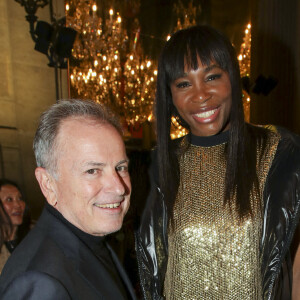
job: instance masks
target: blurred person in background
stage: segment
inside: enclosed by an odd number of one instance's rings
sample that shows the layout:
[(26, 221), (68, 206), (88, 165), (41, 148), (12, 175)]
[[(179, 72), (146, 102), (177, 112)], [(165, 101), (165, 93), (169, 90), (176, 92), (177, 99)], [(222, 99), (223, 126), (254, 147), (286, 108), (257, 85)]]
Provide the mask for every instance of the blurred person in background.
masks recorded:
[(30, 219), (28, 207), (26, 205), (20, 189), (16, 182), (6, 179), (0, 179), (0, 228), (0, 272), (2, 272), (3, 267), (7, 260), (10, 255), (16, 247), (28, 232), (30, 227)]

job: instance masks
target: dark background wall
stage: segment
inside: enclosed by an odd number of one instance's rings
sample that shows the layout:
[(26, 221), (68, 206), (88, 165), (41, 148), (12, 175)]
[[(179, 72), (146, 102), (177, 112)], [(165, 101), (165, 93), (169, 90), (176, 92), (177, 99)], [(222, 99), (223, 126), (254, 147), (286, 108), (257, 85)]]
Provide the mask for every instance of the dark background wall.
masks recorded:
[(300, 94), (299, 87), (300, 81), (299, 77), (300, 63), (300, 28), (299, 24), (300, 4), (299, 0), (291, 0), (287, 1), (281, 0), (274, 1), (268, 0), (262, 0), (258, 1), (254, 1), (251, 8), (253, 28), (252, 33), (252, 50), (251, 73), (253, 81), (257, 76), (262, 75), (267, 78), (272, 77), (278, 82), (276, 87), (268, 95), (258, 94), (252, 94), (251, 111), (251, 121), (255, 123), (266, 124), (270, 123), (280, 125), (288, 128), (295, 132), (300, 133)]

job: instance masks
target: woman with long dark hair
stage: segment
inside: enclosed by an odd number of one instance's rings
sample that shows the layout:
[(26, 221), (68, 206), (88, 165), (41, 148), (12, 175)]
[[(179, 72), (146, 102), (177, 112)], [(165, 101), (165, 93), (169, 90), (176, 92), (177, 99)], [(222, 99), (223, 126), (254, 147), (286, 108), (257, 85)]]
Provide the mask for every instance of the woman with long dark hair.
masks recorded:
[(20, 189), (18, 185), (13, 181), (6, 179), (0, 179), (0, 274), (8, 258), (12, 252), (28, 232), (30, 228), (30, 217), (28, 208), (24, 200)]
[[(152, 187), (140, 229), (137, 233), (137, 252), (142, 290), (146, 299), (252, 299), (284, 299), (291, 296), (291, 281), (282, 280), (291, 276), (289, 249), (299, 219), (300, 191), (300, 138), (283, 129), (265, 128), (248, 124), (244, 120), (239, 66), (235, 51), (229, 40), (221, 33), (209, 26), (196, 26), (176, 32), (166, 44), (161, 54), (158, 69), (156, 101), (157, 145), (150, 174), (152, 181)], [(186, 137), (171, 141), (170, 134), (172, 116), (190, 132)]]

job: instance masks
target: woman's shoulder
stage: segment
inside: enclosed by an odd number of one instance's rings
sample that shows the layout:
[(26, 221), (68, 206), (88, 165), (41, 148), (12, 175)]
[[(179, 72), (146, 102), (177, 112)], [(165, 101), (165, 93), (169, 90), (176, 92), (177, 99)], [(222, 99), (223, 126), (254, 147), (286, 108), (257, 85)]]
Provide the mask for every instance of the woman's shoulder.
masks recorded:
[(269, 124), (265, 125), (261, 125), (255, 124), (246, 123), (246, 128), (248, 133), (255, 137), (266, 137), (271, 135), (275, 136), (280, 136), (280, 132), (278, 128), (278, 126)]
[(248, 132), (252, 132), (255, 135), (263, 135), (267, 136), (271, 135), (276, 136), (280, 136), (281, 139), (287, 139), (293, 141), (297, 144), (297, 142), (300, 146), (300, 136), (297, 134), (284, 127), (276, 125), (269, 124), (265, 125), (259, 125), (247, 123), (246, 125), (247, 129)]
[(260, 147), (262, 145), (262, 149), (277, 148), (278, 144), (280, 143), (281, 137), (281, 133), (278, 131), (277, 126), (271, 125), (259, 125), (247, 124), (247, 134), (250, 141), (253, 142)]
[(280, 126), (274, 125), (265, 125), (261, 126), (257, 125), (251, 125), (249, 124), (248, 128), (254, 132), (254, 135), (259, 135), (264, 138), (268, 145), (273, 143), (277, 145), (276, 158), (281, 157), (281, 158), (289, 156), (290, 159), (294, 158), (298, 161), (300, 166), (300, 137), (298, 134), (294, 133), (288, 129)]

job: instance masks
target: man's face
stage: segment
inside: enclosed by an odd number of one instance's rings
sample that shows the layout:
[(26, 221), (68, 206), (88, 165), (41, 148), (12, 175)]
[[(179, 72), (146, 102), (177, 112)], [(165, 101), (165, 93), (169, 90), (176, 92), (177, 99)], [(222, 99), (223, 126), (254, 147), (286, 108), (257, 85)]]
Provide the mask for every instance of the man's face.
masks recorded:
[(117, 231), (121, 228), (124, 217), (129, 207), (130, 199), (131, 185), (128, 170), (128, 162), (123, 141), (120, 135), (113, 126), (106, 124), (99, 124), (97, 121), (80, 118), (70, 118), (62, 122), (58, 135), (57, 152), (57, 179), (53, 180), (53, 190), (55, 191), (56, 203), (51, 203), (68, 221), (83, 231), (91, 235), (102, 236)]

